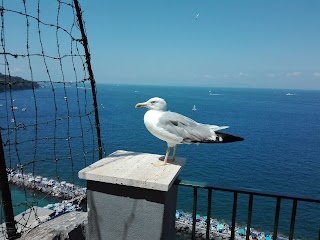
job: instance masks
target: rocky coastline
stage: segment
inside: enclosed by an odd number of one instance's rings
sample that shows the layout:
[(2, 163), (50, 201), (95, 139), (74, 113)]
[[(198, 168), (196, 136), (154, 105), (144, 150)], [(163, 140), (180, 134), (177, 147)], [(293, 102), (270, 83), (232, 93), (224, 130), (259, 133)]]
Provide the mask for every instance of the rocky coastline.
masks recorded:
[[(30, 189), (37, 190), (53, 197), (64, 199), (63, 201), (52, 204), (49, 204), (43, 208), (54, 210), (56, 216), (67, 212), (71, 212), (81, 210), (80, 205), (82, 201), (86, 200), (86, 188), (77, 186), (73, 184), (62, 181), (60, 182), (53, 179), (49, 179), (41, 176), (35, 176), (31, 173), (26, 173), (19, 170), (15, 170), (7, 169), (9, 183)], [(176, 222), (175, 226), (177, 234), (182, 239), (189, 239), (192, 233), (192, 226), (193, 218), (192, 213), (185, 212), (181, 210), (177, 210), (175, 216)], [(231, 226), (228, 224), (220, 221), (216, 219), (210, 218), (210, 239), (219, 240), (230, 239), (231, 233)], [(195, 235), (196, 239), (205, 239), (206, 237), (207, 216), (202, 216), (199, 214), (196, 215), (196, 223), (195, 227), (196, 231)], [(272, 233), (259, 231), (251, 229), (249, 239), (270, 240), (272, 239)], [(235, 239), (246, 239), (246, 227), (240, 226), (236, 226), (235, 233)], [(285, 240), (288, 238), (278, 237), (277, 240)]]
[(23, 78), (17, 76), (13, 76), (5, 75), (0, 73), (0, 92), (2, 92), (10, 90), (19, 90), (34, 89), (39, 88), (42, 86), (36, 82), (23, 79)]

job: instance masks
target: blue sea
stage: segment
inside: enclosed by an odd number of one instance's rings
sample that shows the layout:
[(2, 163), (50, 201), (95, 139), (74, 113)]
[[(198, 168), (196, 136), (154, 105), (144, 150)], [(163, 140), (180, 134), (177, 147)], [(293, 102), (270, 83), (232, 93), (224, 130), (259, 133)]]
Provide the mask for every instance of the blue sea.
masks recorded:
[[(227, 187), (257, 189), (262, 191), (293, 195), (300, 195), (320, 199), (320, 91), (273, 89), (251, 89), (195, 87), (104, 85), (97, 84), (97, 89), (102, 139), (106, 155), (120, 149), (130, 151), (165, 154), (166, 143), (152, 136), (146, 129), (143, 122), (145, 109), (134, 109), (135, 104), (156, 96), (164, 98), (167, 103), (168, 110), (180, 113), (202, 123), (231, 126), (223, 132), (243, 137), (243, 142), (221, 144), (179, 145), (176, 156), (186, 158), (187, 162), (180, 175), (180, 179), (210, 183)], [(35, 97), (38, 99), (36, 107), (30, 100), (34, 95), (31, 90), (18, 91), (13, 93), (16, 104), (20, 106), (27, 105), (27, 111), (23, 117), (21, 110), (16, 116), (16, 121), (25, 122), (35, 121), (32, 112), (37, 107), (39, 122), (47, 118), (52, 120), (54, 105), (66, 104), (63, 98), (67, 93), (70, 112), (61, 110), (61, 116), (75, 112), (81, 115), (82, 109), (78, 111), (79, 105), (72, 101), (78, 93), (73, 86), (66, 90), (61, 86), (55, 88), (56, 104), (52, 100), (52, 91), (50, 87), (37, 90)], [(48, 149), (53, 148), (49, 140), (44, 147), (39, 140), (39, 146), (35, 151), (32, 146), (20, 159), (43, 155), (47, 158), (38, 162), (32, 170), (37, 174), (49, 177), (59, 176), (60, 180), (85, 184), (77, 179), (77, 172), (85, 166), (97, 160), (98, 156), (94, 153), (86, 158), (79, 156), (79, 161), (75, 158), (71, 161), (57, 164), (56, 158), (46, 156)], [(305, 239), (318, 239), (320, 225), (320, 205), (302, 203), (298, 205), (294, 238)], [(258, 196), (254, 201), (252, 225), (255, 229), (272, 232), (275, 210), (275, 200)], [(214, 192), (212, 217), (227, 222), (231, 222), (232, 204), (232, 195), (228, 193)], [(29, 201), (33, 199), (41, 206), (54, 201), (42, 195), (14, 188), (12, 193), (14, 202), (19, 203), (27, 197)], [(288, 235), (290, 225), (292, 202), (284, 200), (281, 207), (279, 232), (284, 235)], [(192, 189), (180, 187), (179, 191), (178, 208), (187, 211), (192, 211), (193, 193)], [(246, 225), (248, 196), (240, 196), (238, 204), (237, 223)], [(7, 126), (7, 122), (12, 116), (5, 118), (6, 110), (4, 106), (5, 93), (0, 93), (1, 115), (0, 126)], [(199, 191), (198, 213), (206, 214), (206, 191)], [(68, 121), (64, 126), (56, 125), (58, 129), (69, 125), (70, 133), (61, 129), (61, 135), (70, 134), (77, 129), (79, 121)], [(83, 143), (81, 138), (74, 137), (75, 142), (69, 145), (73, 151), (77, 151)], [(52, 133), (52, 128), (39, 126), (37, 135)], [(89, 143), (95, 144), (89, 128), (83, 131)], [(26, 129), (23, 138), (34, 136), (35, 132)], [(70, 150), (56, 145), (56, 151), (68, 151)], [(21, 212), (25, 207), (15, 207), (16, 213)], [(15, 165), (17, 160), (10, 160), (8, 165)], [(89, 119), (83, 118), (83, 124), (90, 123)], [(192, 111), (192, 106), (196, 105), (197, 111)]]

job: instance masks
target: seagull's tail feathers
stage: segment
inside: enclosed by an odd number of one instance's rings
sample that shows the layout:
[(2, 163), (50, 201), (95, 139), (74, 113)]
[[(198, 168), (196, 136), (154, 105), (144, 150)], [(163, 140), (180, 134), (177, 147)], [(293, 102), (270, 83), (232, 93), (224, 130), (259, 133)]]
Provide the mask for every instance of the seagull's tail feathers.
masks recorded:
[(206, 139), (196, 140), (190, 141), (193, 143), (228, 143), (232, 142), (243, 141), (244, 139), (244, 138), (237, 136), (236, 136), (229, 134), (219, 132), (215, 132), (215, 134), (211, 137)]
[(229, 134), (218, 132), (216, 132), (216, 134), (220, 140), (221, 138), (222, 140), (221, 144), (222, 143), (227, 143), (232, 142), (243, 141), (244, 139), (244, 138), (237, 136)]

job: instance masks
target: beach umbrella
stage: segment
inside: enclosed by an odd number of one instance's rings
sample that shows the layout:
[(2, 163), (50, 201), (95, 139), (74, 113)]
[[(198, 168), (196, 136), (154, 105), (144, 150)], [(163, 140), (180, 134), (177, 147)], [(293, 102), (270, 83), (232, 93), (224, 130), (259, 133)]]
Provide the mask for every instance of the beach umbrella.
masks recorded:
[(251, 233), (252, 238), (253, 237), (257, 237), (257, 234), (253, 233)]
[(245, 230), (243, 229), (238, 229), (237, 232), (242, 235), (246, 234), (245, 233)]
[(222, 224), (218, 224), (217, 226), (217, 230), (219, 230), (224, 229), (224, 225)]
[(272, 238), (268, 236), (264, 239), (267, 240), (272, 240)]

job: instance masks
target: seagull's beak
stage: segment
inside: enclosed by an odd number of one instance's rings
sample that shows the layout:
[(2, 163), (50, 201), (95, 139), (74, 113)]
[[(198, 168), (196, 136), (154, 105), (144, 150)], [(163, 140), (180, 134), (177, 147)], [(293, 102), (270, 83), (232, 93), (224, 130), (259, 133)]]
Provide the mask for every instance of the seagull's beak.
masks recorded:
[(135, 108), (139, 108), (144, 107), (147, 105), (144, 101), (144, 103), (139, 103), (135, 105)]

